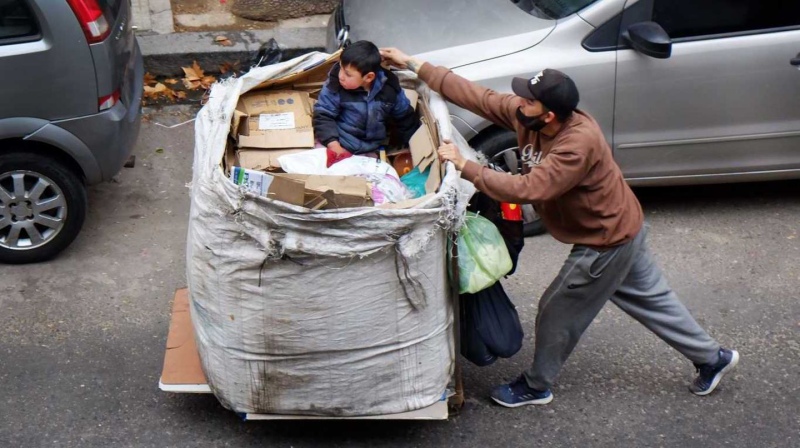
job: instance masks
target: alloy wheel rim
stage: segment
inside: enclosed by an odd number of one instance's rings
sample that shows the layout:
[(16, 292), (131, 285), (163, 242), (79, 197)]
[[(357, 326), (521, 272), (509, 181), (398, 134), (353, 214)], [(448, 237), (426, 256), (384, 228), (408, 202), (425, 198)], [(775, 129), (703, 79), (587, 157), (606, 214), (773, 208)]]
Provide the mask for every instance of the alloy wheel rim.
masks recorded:
[(51, 179), (39, 173), (25, 170), (17, 170), (0, 174), (0, 248), (14, 250), (32, 250), (47, 244), (57, 236), (65, 225), (67, 216), (67, 204), (63, 191)]

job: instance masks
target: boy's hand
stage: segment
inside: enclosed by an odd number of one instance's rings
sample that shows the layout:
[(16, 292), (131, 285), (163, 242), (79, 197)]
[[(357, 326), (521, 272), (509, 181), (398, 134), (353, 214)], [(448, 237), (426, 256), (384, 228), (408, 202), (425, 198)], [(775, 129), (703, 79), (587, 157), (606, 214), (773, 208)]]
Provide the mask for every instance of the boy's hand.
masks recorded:
[(341, 154), (346, 151), (341, 145), (338, 141), (335, 140), (328, 143), (327, 148), (330, 151), (332, 151), (337, 154)]
[(453, 162), (456, 167), (460, 172), (468, 160), (462, 156), (458, 148), (449, 140), (445, 139), (443, 144), (438, 148), (438, 152), (439, 156), (442, 161), (449, 161)]
[(417, 73), (424, 62), (414, 57), (409, 56), (396, 48), (389, 47), (387, 48), (381, 48), (380, 52), (383, 62), (387, 62), (396, 67), (403, 69), (409, 69)]
[(327, 145), (327, 149), (326, 152), (327, 156), (326, 167), (329, 168), (336, 163), (352, 156), (352, 153), (343, 148), (338, 141), (333, 141)]

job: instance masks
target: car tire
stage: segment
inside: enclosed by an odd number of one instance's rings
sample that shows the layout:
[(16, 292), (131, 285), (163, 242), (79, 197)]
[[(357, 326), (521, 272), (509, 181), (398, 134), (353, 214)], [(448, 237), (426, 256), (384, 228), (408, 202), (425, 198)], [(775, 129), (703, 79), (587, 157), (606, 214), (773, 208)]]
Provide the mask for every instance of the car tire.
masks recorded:
[[(515, 134), (509, 131), (496, 131), (484, 136), (480, 136), (472, 142), (474, 148), (485, 156), (489, 162), (498, 168), (506, 172), (517, 173), (520, 171), (519, 161), (518, 144)], [(523, 233), (525, 237), (537, 236), (546, 233), (544, 225), (536, 213), (531, 205), (525, 204), (523, 207), (523, 218), (524, 222)]]
[(55, 159), (39, 153), (16, 152), (0, 153), (0, 263), (20, 264), (44, 261), (53, 257), (69, 246), (78, 234), (85, 220), (87, 208), (87, 196), (85, 187), (80, 176), (67, 166)]

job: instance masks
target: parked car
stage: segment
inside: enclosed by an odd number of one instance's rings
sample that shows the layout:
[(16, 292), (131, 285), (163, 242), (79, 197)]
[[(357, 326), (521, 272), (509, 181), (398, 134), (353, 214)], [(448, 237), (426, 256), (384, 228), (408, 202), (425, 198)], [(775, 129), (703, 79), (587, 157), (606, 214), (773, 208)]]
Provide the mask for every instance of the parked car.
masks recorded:
[(0, 263), (21, 263), (45, 260), (56, 255), (73, 241), (81, 229), (87, 210), (86, 186), (110, 179), (119, 171), (128, 158), (138, 134), (140, 124), (143, 71), (142, 57), (131, 27), (131, 8), (129, 0), (0, 0), (0, 156)]
[[(546, 67), (563, 70), (575, 80), (581, 94), (580, 107), (596, 117), (629, 184), (636, 186), (682, 185), (800, 178), (800, 13), (800, 2), (767, 2), (758, 0), (468, 0), (432, 2), (423, 0), (343, 0), (329, 22), (328, 47), (330, 51), (349, 41), (368, 39), (380, 46), (394, 46), (498, 91), (510, 92), (510, 79), (515, 76), (529, 77)], [(516, 141), (514, 135), (465, 110), (452, 106), (452, 120), (473, 146), (512, 171), (517, 168)]]

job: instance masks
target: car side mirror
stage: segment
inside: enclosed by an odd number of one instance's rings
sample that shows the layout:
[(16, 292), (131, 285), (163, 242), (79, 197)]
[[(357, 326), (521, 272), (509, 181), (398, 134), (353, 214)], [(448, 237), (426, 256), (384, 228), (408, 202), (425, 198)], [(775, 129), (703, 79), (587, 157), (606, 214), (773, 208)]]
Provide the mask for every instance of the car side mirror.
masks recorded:
[(627, 42), (637, 51), (643, 54), (654, 58), (663, 59), (668, 59), (671, 55), (672, 44), (671, 39), (665, 30), (657, 22), (640, 22), (632, 25), (623, 33), (622, 37)]

